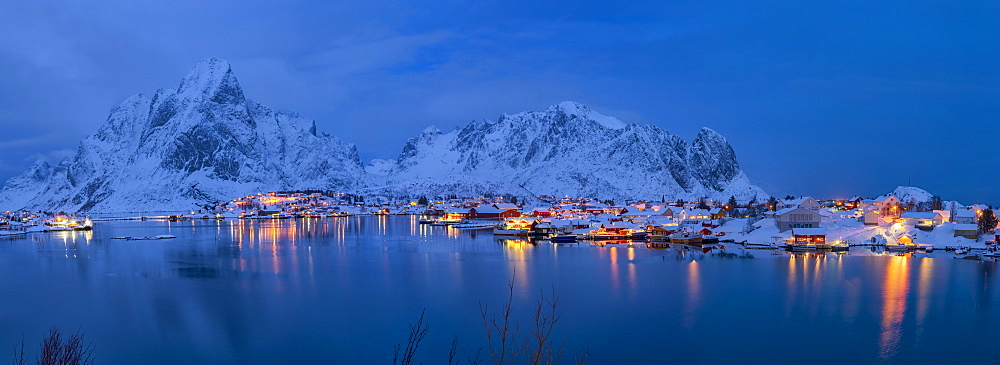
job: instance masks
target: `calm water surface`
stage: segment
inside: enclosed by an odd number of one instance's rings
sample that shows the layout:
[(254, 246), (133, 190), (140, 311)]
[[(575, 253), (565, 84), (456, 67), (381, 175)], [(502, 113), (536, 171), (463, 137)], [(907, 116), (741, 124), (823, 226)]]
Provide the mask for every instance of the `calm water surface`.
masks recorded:
[[(407, 327), (426, 308), (430, 332), (417, 357), (426, 364), (445, 362), (451, 339), (458, 335), (460, 356), (473, 355), (484, 343), (479, 303), (498, 304), (507, 297), (506, 283), (514, 278), (514, 307), (526, 316), (541, 290), (556, 290), (564, 318), (557, 331), (570, 351), (589, 351), (591, 363), (811, 363), (999, 362), (997, 264), (947, 258), (847, 255), (795, 256), (734, 249), (711, 253), (621, 245), (536, 245), (514, 240), (498, 240), (486, 231), (461, 231), (418, 225), (414, 217), (354, 217), (322, 220), (150, 222), (100, 222), (95, 231), (37, 234), (16, 239), (0, 239), (0, 363), (10, 359), (9, 347), (24, 337), (33, 346), (53, 324), (72, 330), (80, 328), (95, 345), (98, 363), (390, 363), (393, 345), (406, 339)], [(148, 236), (174, 234), (178, 239), (155, 241), (112, 241), (115, 236)]]

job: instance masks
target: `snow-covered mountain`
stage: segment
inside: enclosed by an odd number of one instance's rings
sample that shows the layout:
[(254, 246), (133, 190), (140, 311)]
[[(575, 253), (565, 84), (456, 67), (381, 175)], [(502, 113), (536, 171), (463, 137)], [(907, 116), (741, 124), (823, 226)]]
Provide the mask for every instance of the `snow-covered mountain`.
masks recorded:
[(364, 181), (364, 170), (355, 147), (325, 133), (317, 133), (313, 121), (277, 112), (246, 98), (228, 62), (213, 57), (199, 63), (175, 89), (160, 89), (152, 95), (140, 94), (131, 97), (112, 111), (105, 124), (95, 133), (82, 141), (75, 155), (54, 166), (42, 162), (9, 181), (0, 192), (0, 208), (23, 208), (74, 211), (144, 211), (190, 209), (215, 201), (225, 201), (241, 195), (281, 189), (344, 189), (357, 187)]
[(933, 194), (921, 188), (908, 186), (898, 186), (894, 191), (889, 194), (897, 198), (902, 202), (923, 203), (932, 201)]
[(75, 155), (53, 166), (41, 161), (21, 175), (10, 179), (0, 191), (0, 208), (97, 212), (187, 210), (244, 195), (277, 190), (325, 189), (391, 196), (513, 194), (569, 195), (619, 199), (695, 198), (705, 196), (722, 199), (732, 196), (743, 199), (767, 197), (761, 189), (751, 184), (739, 166), (733, 150), (724, 137), (705, 127), (691, 143), (652, 125), (626, 124), (573, 102), (565, 102), (543, 111), (503, 115), (496, 121), (481, 120), (447, 133), (432, 127), (407, 142), (397, 160), (376, 160), (363, 167), (355, 147), (325, 133), (317, 133), (314, 121), (275, 111), (246, 98), (227, 61), (212, 58), (202, 61), (174, 88), (132, 96), (113, 110), (100, 130), (82, 141)]
[(752, 184), (740, 168), (733, 150), (725, 138), (705, 127), (690, 144), (679, 137), (652, 125), (625, 124), (615, 118), (602, 115), (578, 103), (563, 102), (544, 111), (502, 115), (497, 121), (481, 120), (446, 133), (432, 127), (407, 142), (395, 161), (377, 160), (370, 162), (366, 169), (373, 177), (373, 187), (367, 190), (372, 193), (411, 195), (451, 193), (466, 195), (494, 193), (585, 196), (618, 199), (696, 198), (702, 196), (725, 199), (732, 195), (743, 199), (767, 197), (766, 193)]

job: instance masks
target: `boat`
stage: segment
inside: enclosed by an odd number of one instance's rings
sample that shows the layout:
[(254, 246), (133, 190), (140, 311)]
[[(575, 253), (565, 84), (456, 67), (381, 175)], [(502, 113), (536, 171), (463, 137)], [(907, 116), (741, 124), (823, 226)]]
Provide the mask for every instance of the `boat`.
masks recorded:
[(887, 251), (892, 252), (907, 252), (913, 250), (915, 250), (917, 247), (913, 245), (890, 244), (886, 244), (885, 247)]
[(465, 221), (461, 220), (438, 219), (433, 222), (429, 225), (436, 226), (447, 226), (464, 223), (464, 222)]
[(635, 231), (631, 233), (630, 238), (633, 240), (647, 240), (648, 236), (649, 236), (648, 232), (642, 231)]
[(493, 228), (493, 235), (508, 236), (516, 236), (527, 237), (529, 230), (527, 229), (508, 229), (497, 227)]
[(1000, 251), (993, 251), (991, 252), (983, 253), (982, 257), (995, 258), (1000, 258)]
[(574, 243), (577, 241), (577, 237), (575, 235), (561, 234), (559, 235), (555, 235), (549, 238), (550, 241), (554, 243)]
[(789, 244), (785, 247), (787, 251), (796, 252), (812, 252), (817, 251), (818, 248), (817, 245), (803, 244)]
[(696, 245), (700, 246), (703, 241), (703, 235), (694, 233), (686, 232), (675, 232), (669, 236), (669, 242), (674, 243), (690, 245)]
[(488, 228), (495, 227), (494, 223), (472, 222), (468, 223), (464, 223), (456, 224), (451, 225), (452, 228), (461, 229), (484, 229)]
[(747, 249), (776, 249), (779, 247), (778, 246), (772, 243), (760, 244), (762, 243), (756, 243), (742, 242), (743, 246)]

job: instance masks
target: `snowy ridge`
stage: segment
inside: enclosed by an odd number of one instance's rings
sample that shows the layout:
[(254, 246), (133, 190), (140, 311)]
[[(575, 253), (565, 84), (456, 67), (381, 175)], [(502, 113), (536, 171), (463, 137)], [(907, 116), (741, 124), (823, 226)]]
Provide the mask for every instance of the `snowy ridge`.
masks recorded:
[(917, 187), (899, 186), (889, 194), (895, 197), (902, 202), (909, 202), (918, 203), (929, 202), (932, 200), (933, 194), (923, 189)]
[(374, 160), (363, 166), (354, 146), (325, 133), (318, 133), (314, 121), (278, 112), (246, 98), (227, 60), (209, 58), (196, 65), (175, 88), (133, 95), (115, 108), (97, 132), (81, 141), (75, 155), (53, 166), (41, 161), (0, 189), (0, 210), (23, 209), (76, 212), (135, 212), (188, 210), (250, 194), (279, 190), (319, 189), (392, 196), (443, 195), (477, 196), (487, 194), (582, 196), (630, 200), (670, 198), (767, 198), (767, 194), (748, 180), (726, 138), (705, 127), (691, 143), (655, 126), (627, 124), (575, 102), (562, 102), (545, 110), (502, 115), (497, 121), (479, 120), (446, 133), (432, 126), (407, 142), (396, 160)]
[(377, 160), (369, 164), (368, 172), (375, 175), (372, 188), (366, 189), (368, 193), (399, 195), (457, 193), (461, 191), (473, 196), (488, 193), (586, 196), (619, 199), (697, 198), (703, 196), (724, 199), (733, 196), (743, 199), (768, 197), (763, 190), (751, 184), (736, 160), (735, 153), (725, 138), (710, 129), (704, 128), (691, 143), (652, 125), (625, 124), (613, 118), (601, 115), (578, 103), (564, 102), (542, 111), (502, 115), (497, 121), (481, 120), (447, 133), (431, 127), (407, 142), (393, 166), (389, 161)]
[(82, 141), (75, 155), (53, 167), (41, 162), (22, 175), (10, 180), (0, 192), (0, 207), (11, 209), (25, 208), (48, 210), (113, 212), (193, 209), (212, 202), (229, 200), (237, 196), (280, 189), (344, 189), (362, 184), (364, 172), (355, 148), (327, 134), (317, 134), (312, 121), (276, 112), (245, 97), (227, 61), (211, 58), (200, 62), (182, 81), (177, 89), (160, 89), (154, 95), (137, 94), (116, 107), (98, 132)]

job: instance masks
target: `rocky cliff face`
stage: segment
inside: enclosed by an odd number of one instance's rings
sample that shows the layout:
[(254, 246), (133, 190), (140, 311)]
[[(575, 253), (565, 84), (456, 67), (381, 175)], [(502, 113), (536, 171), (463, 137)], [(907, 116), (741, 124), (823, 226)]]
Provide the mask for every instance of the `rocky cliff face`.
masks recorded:
[(733, 150), (724, 137), (705, 127), (691, 143), (655, 126), (628, 124), (568, 101), (545, 110), (503, 115), (496, 121), (480, 120), (446, 133), (432, 127), (407, 142), (396, 160), (374, 160), (366, 167), (362, 166), (355, 147), (317, 130), (313, 121), (277, 112), (246, 98), (228, 62), (213, 58), (202, 61), (174, 88), (132, 96), (112, 111), (105, 124), (93, 135), (82, 141), (75, 155), (53, 166), (43, 162), (7, 182), (0, 192), (0, 209), (28, 209), (100, 212), (119, 212), (191, 209), (243, 195), (276, 190), (326, 189), (398, 196), (457, 194), (467, 196), (487, 194), (546, 195), (570, 195), (618, 199), (694, 198), (707, 196), (719, 199), (765, 197), (763, 190), (751, 184), (740, 168)]
[(439, 194), (444, 191), (470, 195), (496, 193), (594, 196), (619, 199), (658, 199), (663, 196), (692, 198), (701, 196), (750, 198), (767, 196), (761, 189), (751, 184), (739, 166), (732, 148), (723, 136), (705, 127), (691, 143), (655, 126), (627, 124), (595, 112), (580, 104), (565, 101), (544, 111), (503, 115), (496, 121), (477, 121), (448, 133), (432, 128), (409, 140), (395, 161), (374, 160), (368, 167), (377, 187), (368, 190), (374, 193), (399, 194)]
[(343, 189), (356, 187), (364, 180), (364, 171), (355, 147), (326, 134), (317, 134), (313, 122), (296, 116), (279, 113), (246, 98), (227, 61), (211, 58), (201, 62), (185, 77), (176, 89), (161, 89), (152, 95), (138, 94), (128, 99), (115, 109), (98, 132), (82, 141), (75, 156), (52, 167), (45, 163), (38, 164), (21, 176), (11, 179), (0, 192), (0, 206), (18, 208), (76, 211), (141, 211), (189, 209), (209, 202), (227, 200), (237, 196), (279, 189)]

